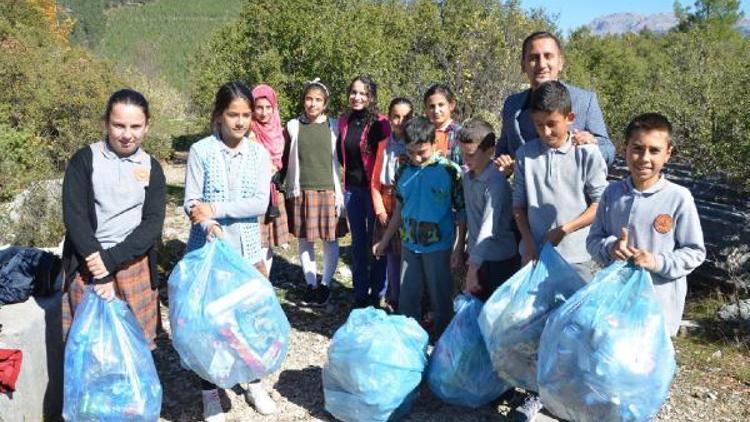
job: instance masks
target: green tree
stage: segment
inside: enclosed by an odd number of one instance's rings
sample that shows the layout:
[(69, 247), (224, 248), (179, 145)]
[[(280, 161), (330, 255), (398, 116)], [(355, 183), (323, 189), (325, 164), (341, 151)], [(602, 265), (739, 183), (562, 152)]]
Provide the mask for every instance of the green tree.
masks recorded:
[(676, 1), (673, 6), (674, 12), (678, 20), (677, 30), (684, 32), (693, 28), (698, 27), (702, 28), (711, 27), (714, 34), (723, 37), (735, 32), (735, 26), (742, 18), (744, 14), (740, 9), (740, 0), (696, 0), (692, 8), (688, 7), (683, 7), (680, 3)]
[[(551, 26), (543, 15), (523, 12), (517, 0), (504, 3), (491, 0), (442, 1), (418, 0), (407, 2), (392, 0), (259, 0), (248, 3), (239, 22), (224, 28), (208, 42), (197, 57), (198, 64), (194, 79), (193, 99), (201, 112), (207, 114), (215, 91), (221, 83), (238, 78), (250, 84), (267, 82), (279, 91), (281, 114), (287, 118), (299, 111), (298, 100), (304, 81), (319, 77), (332, 88), (331, 109), (336, 113), (346, 106), (346, 89), (351, 79), (362, 73), (371, 74), (379, 84), (379, 96), (383, 102), (396, 94), (418, 100), (429, 85), (438, 81), (447, 83), (457, 92), (460, 116), (466, 117), (482, 109), (499, 113), (504, 95), (520, 88), (523, 82), (519, 69), (521, 40), (532, 30)], [(422, 101), (415, 101), (419, 110)]]

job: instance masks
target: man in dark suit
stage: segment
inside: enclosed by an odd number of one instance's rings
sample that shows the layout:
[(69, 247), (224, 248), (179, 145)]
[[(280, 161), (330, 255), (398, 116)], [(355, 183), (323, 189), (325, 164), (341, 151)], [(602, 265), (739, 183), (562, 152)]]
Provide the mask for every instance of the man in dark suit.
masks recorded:
[[(506, 174), (511, 174), (516, 149), (528, 141), (538, 137), (528, 109), (528, 103), (531, 91), (547, 80), (557, 80), (564, 64), (564, 59), (560, 43), (556, 36), (546, 31), (530, 34), (523, 42), (521, 66), (529, 81), (530, 88), (506, 98), (502, 114), (502, 128), (496, 150), (496, 164), (505, 170)], [(615, 149), (609, 137), (602, 113), (595, 93), (571, 85), (565, 84), (571, 96), (572, 110), (575, 116), (575, 120), (571, 127), (574, 145), (597, 144), (607, 164), (611, 165), (615, 156)]]

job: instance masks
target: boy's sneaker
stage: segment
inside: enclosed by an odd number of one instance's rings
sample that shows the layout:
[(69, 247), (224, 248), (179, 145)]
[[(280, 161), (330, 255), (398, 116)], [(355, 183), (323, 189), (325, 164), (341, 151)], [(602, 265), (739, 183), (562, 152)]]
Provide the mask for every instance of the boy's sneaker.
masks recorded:
[(225, 416), (217, 389), (210, 390), (202, 390), (203, 414), (203, 418), (205, 422), (225, 422)]
[(529, 392), (527, 397), (522, 405), (515, 408), (509, 414), (510, 420), (517, 422), (533, 422), (542, 409), (543, 405), (538, 394)]
[(267, 392), (261, 383), (259, 381), (255, 382), (247, 383), (247, 388), (245, 391), (245, 397), (249, 404), (250, 404), (255, 408), (257, 412), (263, 415), (270, 415), (276, 413), (276, 405)]
[(331, 294), (330, 293), (330, 289), (326, 286), (321, 284), (314, 290), (315, 294), (312, 303), (309, 304), (312, 306), (318, 306), (322, 307), (327, 305), (329, 302)]

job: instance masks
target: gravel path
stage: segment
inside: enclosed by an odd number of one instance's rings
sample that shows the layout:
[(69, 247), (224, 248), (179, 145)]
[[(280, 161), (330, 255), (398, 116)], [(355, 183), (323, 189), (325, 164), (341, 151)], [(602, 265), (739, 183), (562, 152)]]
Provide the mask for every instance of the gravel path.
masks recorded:
[[(346, 263), (349, 248), (342, 242), (342, 257), (335, 278), (338, 282), (333, 285), (331, 303), (327, 309), (312, 309), (297, 305), (303, 286), (301, 269), (296, 263), (296, 244), (287, 250), (278, 249), (271, 276), (272, 280), (282, 298), (282, 305), (292, 326), (289, 352), (281, 370), (262, 380), (279, 407), (279, 414), (268, 417), (259, 416), (245, 401), (241, 390), (237, 387), (226, 391), (222, 398), (228, 421), (266, 420), (285, 421), (334, 420), (324, 409), (321, 375), (330, 339), (336, 329), (344, 323), (351, 303), (350, 272)], [(704, 366), (692, 364), (695, 358), (682, 350), (677, 340), (678, 372), (672, 387), (671, 396), (658, 419), (665, 421), (733, 421), (750, 419), (750, 386), (717, 372), (706, 371)], [(157, 340), (156, 363), (164, 390), (162, 421), (186, 421), (201, 420), (200, 380), (190, 372), (180, 367), (179, 358), (170, 341), (166, 295), (163, 291), (162, 321), (165, 331)], [(502, 401), (474, 410), (444, 404), (432, 395), (428, 388), (423, 384), (421, 395), (407, 420), (416, 421), (503, 421), (507, 412), (515, 403)], [(168, 208), (164, 234), (166, 249), (178, 260), (185, 243), (189, 223), (175, 199), (184, 178), (184, 165), (165, 165), (167, 180), (175, 197)]]

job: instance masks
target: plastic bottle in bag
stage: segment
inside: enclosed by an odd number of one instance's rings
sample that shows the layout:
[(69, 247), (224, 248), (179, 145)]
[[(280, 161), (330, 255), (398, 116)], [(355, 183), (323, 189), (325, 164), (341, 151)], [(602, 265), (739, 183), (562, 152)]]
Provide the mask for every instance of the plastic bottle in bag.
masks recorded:
[(387, 315), (383, 310), (369, 308), (352, 310), (345, 324), (335, 332), (328, 350), (328, 359), (322, 371), (322, 376), (326, 410), (341, 421), (379, 421), (394, 420), (407, 415), (417, 395), (427, 360), (426, 354), (428, 335), (414, 319), (399, 315)]
[(511, 385), (533, 391), (538, 391), (537, 380), (537, 356), (540, 338), (548, 316), (584, 285), (584, 281), (549, 242), (543, 248), (535, 265), (530, 262), (499, 287), (495, 291), (486, 302), (478, 318), (478, 324), (494, 367), (499, 377)]
[(455, 315), (433, 349), (427, 373), (428, 385), (435, 395), (447, 403), (476, 408), (484, 405), (499, 397), (508, 387), (496, 374), (480, 332), (477, 319), (483, 305), (481, 301), (473, 296), (459, 295), (454, 301)]
[(76, 310), (65, 348), (63, 418), (70, 421), (131, 420), (153, 421), (158, 420), (161, 408), (162, 390), (156, 369), (143, 331), (125, 302), (118, 299), (108, 302), (97, 296), (91, 288), (86, 288), (81, 302)]
[(591, 282), (572, 297), (549, 318), (541, 339), (538, 378), (541, 400), (551, 413), (565, 419), (579, 421), (646, 421), (655, 418), (667, 397), (676, 367), (673, 347), (666, 328), (660, 302), (656, 299), (649, 272), (618, 260), (598, 273)]

